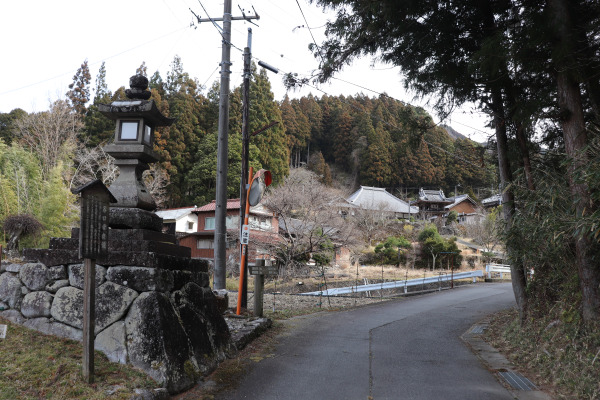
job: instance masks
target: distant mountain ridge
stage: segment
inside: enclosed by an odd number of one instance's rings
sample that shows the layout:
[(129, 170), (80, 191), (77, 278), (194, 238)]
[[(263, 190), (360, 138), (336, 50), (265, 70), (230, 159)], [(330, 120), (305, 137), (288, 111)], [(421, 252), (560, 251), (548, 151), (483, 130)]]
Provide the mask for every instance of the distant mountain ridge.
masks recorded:
[(456, 140), (457, 139), (469, 139), (469, 138), (460, 133), (451, 127), (447, 125), (440, 125), (441, 127), (445, 129), (449, 136)]

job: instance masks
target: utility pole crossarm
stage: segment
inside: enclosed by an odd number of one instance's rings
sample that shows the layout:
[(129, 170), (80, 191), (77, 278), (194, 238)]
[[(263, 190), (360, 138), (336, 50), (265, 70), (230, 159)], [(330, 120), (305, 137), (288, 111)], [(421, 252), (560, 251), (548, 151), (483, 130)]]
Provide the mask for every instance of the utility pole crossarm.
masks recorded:
[[(254, 16), (245, 16), (233, 17), (233, 15), (230, 19), (231, 21), (240, 20), (244, 20), (248, 21), (254, 19), (259, 20), (260, 18), (259, 14)], [(199, 23), (206, 22), (219, 22), (224, 21), (224, 18), (197, 18), (197, 22)]]

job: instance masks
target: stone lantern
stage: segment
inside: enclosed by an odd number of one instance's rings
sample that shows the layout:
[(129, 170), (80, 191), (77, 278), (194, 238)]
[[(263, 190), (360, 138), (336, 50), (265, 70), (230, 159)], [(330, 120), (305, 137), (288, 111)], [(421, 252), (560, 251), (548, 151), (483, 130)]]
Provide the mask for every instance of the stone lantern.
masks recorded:
[(107, 105), (99, 104), (99, 110), (102, 114), (116, 122), (114, 142), (104, 147), (104, 151), (116, 159), (115, 164), (120, 168), (120, 176), (110, 185), (109, 190), (118, 201), (113, 207), (136, 208), (152, 211), (157, 207), (142, 179), (142, 173), (149, 168), (148, 164), (158, 161), (158, 155), (153, 151), (154, 133), (157, 127), (170, 125), (176, 120), (164, 116), (158, 109), (154, 101), (148, 100), (151, 94), (148, 90), (148, 79), (140, 74), (130, 77), (130, 89), (125, 90), (129, 100), (113, 102)]

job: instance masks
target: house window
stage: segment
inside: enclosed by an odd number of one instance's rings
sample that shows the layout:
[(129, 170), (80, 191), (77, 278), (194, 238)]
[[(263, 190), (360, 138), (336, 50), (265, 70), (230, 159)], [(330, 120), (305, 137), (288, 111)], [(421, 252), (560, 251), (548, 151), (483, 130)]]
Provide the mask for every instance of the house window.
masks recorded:
[(215, 228), (215, 217), (207, 217), (205, 218), (204, 229), (207, 230), (214, 230)]
[(257, 229), (258, 227), (258, 218), (255, 216), (250, 216), (248, 219), (250, 228)]
[(270, 230), (271, 228), (271, 220), (268, 218), (262, 217), (250, 216), (249, 220), (249, 224), (252, 229), (263, 230)]
[(197, 249), (213, 249), (213, 243), (214, 243), (212, 239), (197, 239)]
[(189, 230), (193, 231), (194, 229), (194, 223), (192, 222), (188, 222), (188, 230)]
[(226, 229), (237, 229), (239, 226), (239, 216), (229, 215), (226, 218)]

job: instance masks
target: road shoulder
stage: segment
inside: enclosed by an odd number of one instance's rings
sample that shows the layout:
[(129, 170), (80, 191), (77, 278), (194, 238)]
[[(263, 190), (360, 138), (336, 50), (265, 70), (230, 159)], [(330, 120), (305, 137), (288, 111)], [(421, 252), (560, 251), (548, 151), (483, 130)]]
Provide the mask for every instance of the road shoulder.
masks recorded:
[(486, 367), (507, 390), (518, 400), (553, 400), (548, 394), (538, 389), (536, 385), (518, 372), (514, 365), (509, 362), (499, 351), (486, 342), (483, 338), (483, 333), (489, 324), (489, 320), (485, 319), (470, 327), (461, 337), (461, 338)]

